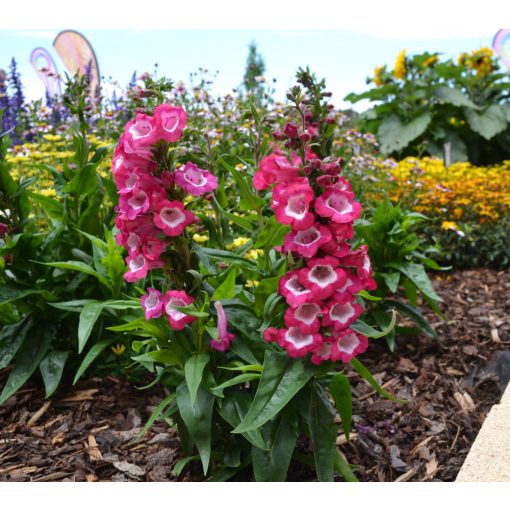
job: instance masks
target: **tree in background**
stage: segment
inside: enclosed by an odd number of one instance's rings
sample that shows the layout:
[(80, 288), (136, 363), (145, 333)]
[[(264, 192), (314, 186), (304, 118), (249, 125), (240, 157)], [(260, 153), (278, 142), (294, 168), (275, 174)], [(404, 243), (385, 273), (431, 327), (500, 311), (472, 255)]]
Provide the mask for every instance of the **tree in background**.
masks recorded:
[(254, 95), (259, 98), (264, 93), (264, 89), (263, 85), (265, 81), (264, 73), (265, 71), (265, 65), (264, 60), (261, 54), (257, 52), (257, 46), (253, 40), (249, 46), (249, 50), (243, 82), (244, 88), (248, 95)]

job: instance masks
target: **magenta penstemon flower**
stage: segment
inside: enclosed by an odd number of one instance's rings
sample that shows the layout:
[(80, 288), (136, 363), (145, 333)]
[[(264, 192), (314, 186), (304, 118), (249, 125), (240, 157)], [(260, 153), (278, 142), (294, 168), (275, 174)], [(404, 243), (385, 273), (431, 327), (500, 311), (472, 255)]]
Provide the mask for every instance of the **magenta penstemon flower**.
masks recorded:
[(331, 218), (334, 223), (349, 223), (358, 218), (361, 211), (361, 205), (353, 200), (354, 194), (349, 192), (340, 190), (335, 188), (327, 188), (324, 193), (315, 200), (314, 204), (314, 208), (317, 214), (326, 218)]
[(149, 269), (149, 264), (147, 259), (141, 254), (134, 253), (126, 258), (126, 262), (128, 266), (128, 272), (124, 274), (124, 279), (129, 282), (133, 282), (141, 279), (146, 277)]
[(218, 187), (218, 182), (217, 177), (205, 170), (199, 168), (191, 162), (188, 162), (175, 173), (175, 183), (185, 191), (194, 196), (199, 196), (214, 190)]
[(182, 202), (176, 201), (169, 201), (165, 199), (155, 204), (154, 209), (154, 224), (164, 232), (167, 236), (178, 236), (184, 231), (185, 227), (197, 220), (197, 217), (192, 213), (186, 210)]
[(146, 320), (153, 318), (161, 317), (163, 310), (164, 303), (163, 302), (161, 292), (152, 288), (147, 288), (148, 294), (143, 295), (141, 299), (141, 304), (145, 311), (145, 316)]
[(182, 330), (188, 324), (196, 320), (196, 317), (190, 316), (179, 310), (175, 307), (184, 307), (193, 303), (195, 300), (184, 291), (168, 291), (163, 295), (164, 311), (167, 316), (171, 327), (176, 330)]
[(346, 272), (342, 269), (338, 268), (339, 262), (336, 258), (329, 256), (322, 258), (317, 258), (311, 259), (308, 263), (308, 267), (301, 269), (298, 273), (298, 277), (301, 284), (312, 291), (313, 296), (318, 300), (323, 300), (332, 296), (338, 288), (344, 284), (347, 278)]
[(138, 148), (150, 146), (154, 144), (158, 140), (159, 136), (154, 120), (151, 116), (144, 114), (138, 113), (133, 120), (129, 121), (126, 126), (125, 131), (126, 140), (131, 147), (135, 150)]
[(181, 107), (177, 107), (166, 104), (161, 104), (154, 109), (154, 121), (160, 138), (169, 142), (176, 142), (181, 138), (183, 130), (186, 124), (187, 117), (185, 112)]
[(316, 222), (310, 227), (304, 230), (292, 231), (287, 234), (284, 240), (284, 250), (295, 252), (307, 258), (314, 256), (322, 245), (330, 241), (332, 237), (331, 233), (328, 227)]
[(226, 313), (220, 301), (216, 301), (214, 304), (217, 314), (218, 319), (217, 320), (217, 338), (211, 338), (210, 346), (214, 349), (222, 352), (226, 350), (230, 347), (230, 343), (235, 337), (235, 335), (228, 332), (227, 329), (228, 322)]

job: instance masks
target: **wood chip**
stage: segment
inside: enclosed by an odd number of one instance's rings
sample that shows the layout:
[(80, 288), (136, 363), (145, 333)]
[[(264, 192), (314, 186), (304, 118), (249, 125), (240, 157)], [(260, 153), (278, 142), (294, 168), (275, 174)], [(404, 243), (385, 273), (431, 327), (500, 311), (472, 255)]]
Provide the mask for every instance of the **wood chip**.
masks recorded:
[(351, 432), (349, 436), (349, 442), (347, 439), (344, 433), (338, 436), (336, 443), (337, 445), (341, 445), (345, 444), (354, 440), (358, 437), (358, 434), (354, 432)]
[(463, 376), (464, 374), (464, 372), (458, 370), (451, 367), (449, 367), (446, 369), (446, 373), (449, 375), (456, 376)]
[(434, 436), (428, 436), (414, 447), (411, 452), (412, 457), (420, 448), (425, 446), (432, 440)]
[(35, 412), (27, 423), (27, 426), (30, 427), (34, 425), (46, 412), (49, 408), (51, 406), (52, 402), (51, 400), (46, 400), (40, 408)]
[(33, 481), (41, 481), (39, 482), (48, 481), (53, 481), (62, 479), (69, 475), (69, 473), (65, 472), (55, 472), (47, 475), (39, 476), (33, 478)]
[(102, 460), (103, 458), (95, 438), (93, 434), (89, 434), (88, 437), (88, 445), (87, 452), (92, 463), (93, 462), (97, 462)]
[(501, 340), (499, 336), (498, 330), (497, 328), (493, 328), (492, 330), (491, 328), (491, 336), (492, 340), (496, 343), (501, 343)]
[(95, 474), (91, 473), (87, 473), (85, 477), (87, 482), (94, 482), (98, 480), (98, 478)]
[(411, 479), (416, 473), (416, 469), (414, 467), (412, 468), (400, 476), (395, 480), (393, 481), (398, 482), (405, 482)]
[(145, 474), (145, 470), (142, 468), (134, 464), (122, 461), (114, 462), (113, 465), (115, 468), (133, 478), (137, 479), (141, 477)]
[(455, 392), (453, 396), (463, 411), (469, 411), (467, 412), (474, 410), (476, 406), (475, 405), (471, 397), (467, 392), (463, 392), (462, 394), (459, 392)]
[(61, 399), (60, 402), (79, 402), (89, 400), (93, 400), (93, 396), (100, 390), (96, 388), (81, 390), (68, 397)]
[(52, 438), (51, 443), (54, 445), (61, 444), (64, 442), (65, 438), (65, 436), (63, 432), (59, 432)]
[(432, 458), (427, 462), (426, 467), (426, 474), (431, 477), (438, 469), (438, 463), (434, 455)]

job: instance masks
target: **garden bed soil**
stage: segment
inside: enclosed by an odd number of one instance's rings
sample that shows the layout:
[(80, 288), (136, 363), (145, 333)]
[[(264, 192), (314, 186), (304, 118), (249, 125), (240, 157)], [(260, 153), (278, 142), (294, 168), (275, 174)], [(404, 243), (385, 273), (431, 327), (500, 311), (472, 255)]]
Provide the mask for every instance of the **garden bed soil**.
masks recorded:
[[(395, 353), (390, 353), (383, 340), (372, 342), (369, 351), (359, 358), (387, 390), (412, 403), (398, 404), (381, 398), (351, 370), (354, 395), (353, 430), (349, 443), (342, 434), (338, 439), (339, 447), (351, 463), (361, 466), (356, 472), (361, 481), (454, 481), (457, 474), (491, 406), (498, 402), (510, 375), (510, 273), (482, 269), (461, 271), (435, 277), (434, 285), (444, 300), (442, 307), (446, 319), (425, 312), (439, 334), (440, 342), (424, 336), (398, 339)], [(183, 481), (200, 479), (199, 471), (193, 465), (178, 478), (171, 471), (180, 457), (179, 442), (175, 432), (162, 422), (154, 424), (140, 442), (136, 439), (154, 408), (165, 395), (161, 387), (139, 392), (125, 381), (110, 376), (103, 379), (94, 378), (81, 382), (74, 388), (59, 391), (47, 402), (40, 388), (30, 387), (19, 392), (0, 408), (0, 481)], [(290, 480), (311, 481), (315, 479), (313, 471), (299, 464), (291, 465)], [(6, 380), (7, 370), (0, 373), (0, 385)]]

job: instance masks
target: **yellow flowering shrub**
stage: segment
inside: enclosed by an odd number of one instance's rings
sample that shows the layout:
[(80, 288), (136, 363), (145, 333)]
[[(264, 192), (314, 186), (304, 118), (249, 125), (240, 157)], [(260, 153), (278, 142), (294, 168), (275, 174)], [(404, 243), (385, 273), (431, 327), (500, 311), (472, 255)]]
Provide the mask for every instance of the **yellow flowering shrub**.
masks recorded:
[(412, 202), (411, 204), (415, 210), (430, 216), (438, 216), (444, 221), (454, 222), (459, 220), (484, 222), (497, 221), (500, 217), (510, 216), (510, 160), (496, 166), (479, 167), (466, 163), (455, 163), (446, 168), (440, 158), (425, 158), (419, 159), (411, 157), (399, 162), (394, 168), (389, 170), (396, 185), (390, 192), (390, 198), (395, 201)]

